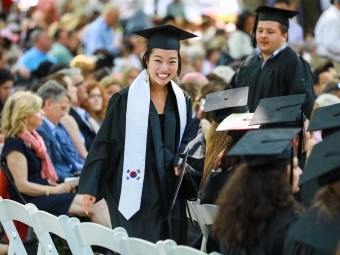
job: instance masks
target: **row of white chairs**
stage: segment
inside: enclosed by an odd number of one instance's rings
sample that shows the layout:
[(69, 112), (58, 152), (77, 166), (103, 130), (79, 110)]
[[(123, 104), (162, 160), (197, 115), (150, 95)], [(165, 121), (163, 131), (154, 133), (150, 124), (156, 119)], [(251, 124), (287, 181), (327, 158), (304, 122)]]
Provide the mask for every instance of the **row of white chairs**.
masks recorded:
[[(94, 245), (103, 247), (123, 255), (204, 255), (206, 253), (187, 246), (178, 245), (172, 240), (159, 241), (155, 244), (138, 238), (129, 237), (125, 229), (120, 227), (112, 229), (93, 223), (87, 222), (81, 223), (78, 218), (70, 218), (66, 215), (62, 215), (58, 217), (43, 211), (38, 210), (36, 206), (32, 204), (23, 205), (11, 200), (0, 198), (0, 221), (9, 239), (9, 249), (8, 254), (12, 255), (16, 254), (27, 255), (26, 251), (13, 222), (13, 220), (19, 221), (33, 228), (39, 242), (38, 251), (37, 255), (57, 255), (58, 253), (50, 235), (52, 233), (66, 240), (73, 255), (94, 255), (90, 245)], [(210, 254), (219, 254), (215, 252)]]

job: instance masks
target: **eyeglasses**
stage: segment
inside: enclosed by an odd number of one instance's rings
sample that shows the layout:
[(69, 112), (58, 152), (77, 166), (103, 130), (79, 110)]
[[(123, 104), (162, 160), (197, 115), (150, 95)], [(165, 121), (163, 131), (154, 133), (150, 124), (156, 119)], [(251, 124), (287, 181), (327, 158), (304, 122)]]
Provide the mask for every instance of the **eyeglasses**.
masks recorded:
[(83, 80), (79, 82), (74, 84), (75, 87), (77, 87), (83, 84), (84, 84), (85, 80)]

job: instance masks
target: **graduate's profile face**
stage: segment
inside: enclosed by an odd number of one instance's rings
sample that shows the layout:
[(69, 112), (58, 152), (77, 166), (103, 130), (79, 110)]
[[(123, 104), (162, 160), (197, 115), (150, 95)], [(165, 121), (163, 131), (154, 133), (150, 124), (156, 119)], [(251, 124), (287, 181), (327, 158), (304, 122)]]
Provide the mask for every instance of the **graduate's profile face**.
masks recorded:
[(287, 33), (282, 33), (279, 26), (279, 23), (274, 21), (259, 21), (258, 24), (256, 32), (256, 38), (257, 44), (259, 47), (262, 53), (269, 55), (270, 55), (276, 50), (280, 48), (286, 41), (287, 37)]
[[(302, 170), (301, 169), (298, 165), (298, 160), (296, 156), (294, 156), (293, 161), (293, 175), (292, 192), (295, 193), (299, 191), (299, 186), (298, 186), (301, 174), (302, 174)], [(287, 172), (289, 172), (288, 176), (290, 176), (291, 172), (291, 166), (289, 163), (287, 166)]]
[(160, 49), (154, 48), (156, 49), (152, 49), (152, 53), (150, 55), (149, 60), (145, 61), (148, 67), (150, 81), (162, 86), (166, 85), (169, 81), (173, 79), (177, 72), (179, 63), (178, 52), (175, 50), (166, 50)]

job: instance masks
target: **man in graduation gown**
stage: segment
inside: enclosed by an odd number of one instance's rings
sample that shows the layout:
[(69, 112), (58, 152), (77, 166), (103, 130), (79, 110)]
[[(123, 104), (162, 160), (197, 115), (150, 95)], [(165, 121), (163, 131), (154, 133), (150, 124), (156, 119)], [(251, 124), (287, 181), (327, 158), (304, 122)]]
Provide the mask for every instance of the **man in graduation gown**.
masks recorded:
[[(173, 87), (168, 82), (168, 91), (164, 111), (164, 121), (158, 114), (156, 108), (151, 100), (148, 115), (144, 179), (139, 210), (128, 219), (124, 217), (119, 208), (122, 186), (122, 176), (126, 174), (123, 170), (124, 158), (124, 150), (126, 143), (125, 135), (128, 129), (126, 123), (127, 118), (128, 100), (133, 84), (116, 93), (110, 101), (105, 119), (92, 145), (83, 168), (79, 184), (79, 194), (91, 194), (98, 201), (105, 197), (109, 206), (112, 228), (120, 226), (126, 229), (129, 236), (141, 238), (153, 242), (170, 238), (174, 240), (179, 244), (186, 244), (186, 210), (185, 199), (190, 198), (189, 194), (197, 195), (202, 173), (205, 150), (205, 142), (199, 119), (193, 111), (190, 98), (184, 91), (179, 92), (184, 94), (186, 118), (186, 123), (183, 135), (180, 139), (180, 133), (182, 129), (182, 124), (177, 107), (176, 95)], [(188, 171), (185, 175), (180, 191), (171, 210), (170, 209), (177, 183), (177, 178), (173, 169), (180, 164), (187, 150), (188, 154), (186, 167)], [(135, 114), (140, 114), (140, 106), (136, 105)], [(143, 71), (137, 79), (141, 80), (146, 71)], [(130, 197), (138, 195), (131, 191)]]
[[(250, 112), (254, 112), (260, 100), (264, 98), (298, 94), (307, 94), (302, 107), (302, 110), (309, 120), (313, 107), (313, 82), (311, 70), (307, 62), (293, 51), (287, 44), (288, 35), (289, 19), (295, 16), (298, 12), (291, 11), (265, 6), (261, 6), (254, 11), (258, 12), (252, 35), (252, 42), (254, 47), (259, 46), (260, 54), (248, 57), (233, 77), (230, 83), (231, 88), (235, 88), (249, 86), (248, 106)], [(259, 13), (263, 13), (260, 17)]]

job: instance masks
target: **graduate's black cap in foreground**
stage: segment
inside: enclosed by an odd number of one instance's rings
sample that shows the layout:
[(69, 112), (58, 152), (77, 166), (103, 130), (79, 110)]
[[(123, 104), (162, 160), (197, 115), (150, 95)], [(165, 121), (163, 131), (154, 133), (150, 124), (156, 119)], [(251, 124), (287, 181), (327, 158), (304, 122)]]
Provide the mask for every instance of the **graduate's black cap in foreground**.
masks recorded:
[(286, 162), (288, 163), (292, 158), (293, 151), (290, 143), (295, 136), (301, 131), (297, 128), (286, 128), (284, 129), (275, 129), (257, 130), (246, 133), (234, 147), (228, 152), (227, 156), (241, 156), (244, 162), (250, 166), (272, 165), (274, 166)]
[(323, 134), (323, 138), (324, 136), (325, 138), (324, 133), (327, 133), (327, 131), (333, 131), (332, 133), (336, 132), (340, 127), (340, 104), (335, 104), (333, 105), (327, 106), (316, 109), (308, 127), (308, 131), (322, 130)]
[(303, 173), (300, 179), (300, 186), (311, 181), (317, 179), (318, 184), (321, 186), (333, 183), (340, 180), (340, 147), (338, 142), (335, 141), (340, 141), (340, 132), (338, 131), (325, 139), (325, 140), (315, 145), (308, 160)]
[(204, 112), (208, 112), (223, 109), (230, 108), (247, 105), (249, 87), (241, 87), (243, 88), (238, 88), (220, 91), (219, 92), (211, 93), (206, 95), (206, 100), (204, 108)]
[(249, 125), (255, 125), (274, 124), (283, 123), (288, 124), (290, 123), (294, 124), (297, 120), (302, 105), (306, 96), (305, 94), (299, 94), (293, 95), (279, 97), (265, 98), (260, 101), (256, 109), (253, 117)]
[(289, 27), (289, 19), (290, 19), (297, 15), (299, 12), (284, 9), (276, 8), (268, 6), (259, 6), (255, 11), (256, 13), (260, 13), (261, 14), (258, 20), (261, 21), (274, 21), (286, 26)]
[(180, 45), (179, 41), (197, 37), (196, 35), (181, 29), (175, 26), (171, 25), (163, 25), (165, 26), (160, 26), (142, 30), (132, 32), (149, 40), (147, 45), (148, 49), (156, 48), (168, 50), (180, 50)]
[(232, 114), (237, 113), (244, 113), (248, 112), (247, 99), (248, 101), (248, 93), (249, 87), (244, 87), (242, 88), (230, 89), (213, 93), (211, 93), (206, 96), (206, 100), (204, 110), (206, 112), (214, 111), (212, 113), (212, 117), (215, 121), (220, 123), (227, 117)]

